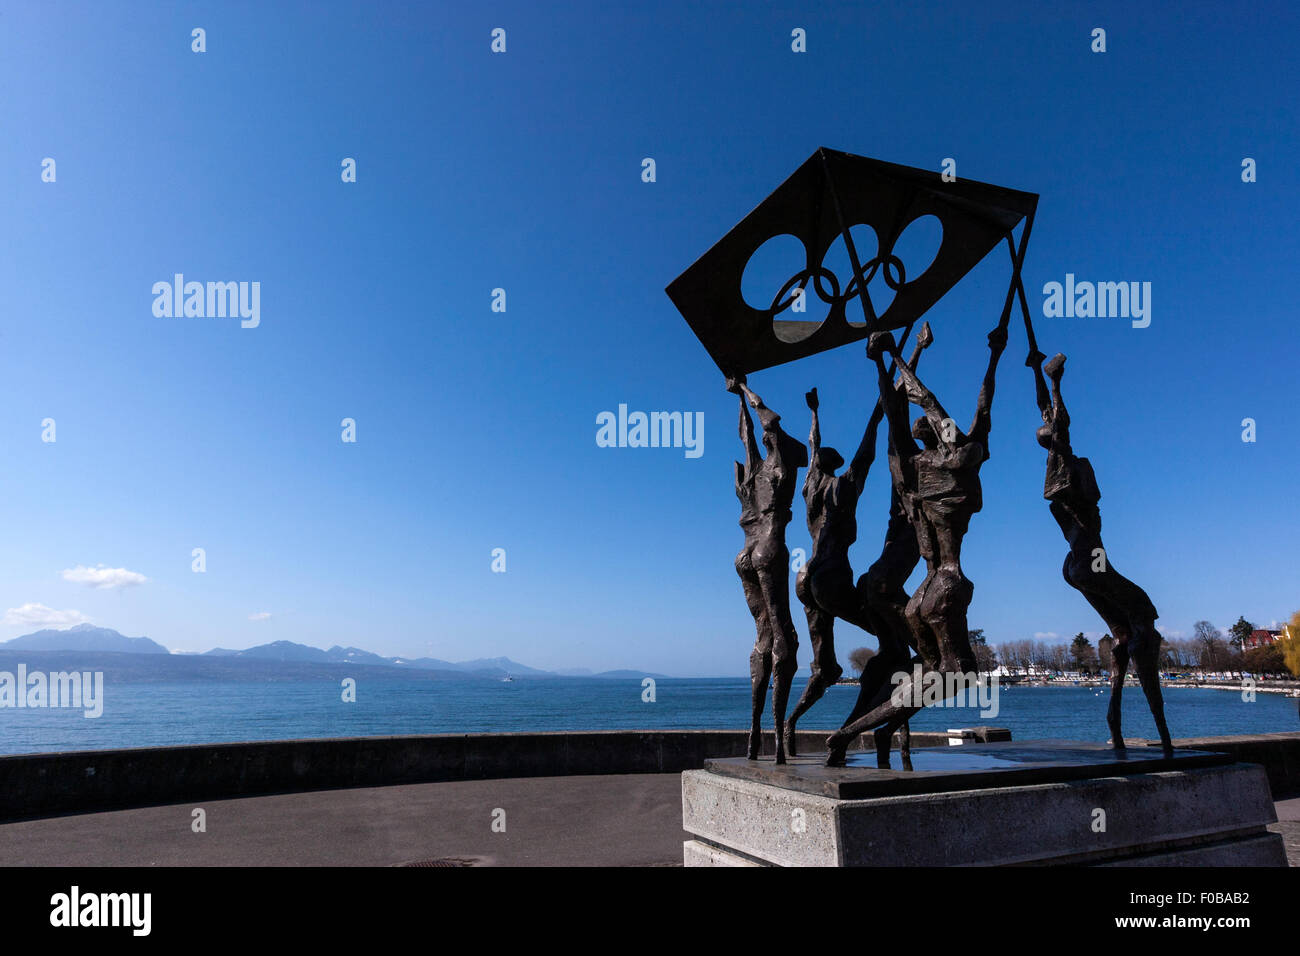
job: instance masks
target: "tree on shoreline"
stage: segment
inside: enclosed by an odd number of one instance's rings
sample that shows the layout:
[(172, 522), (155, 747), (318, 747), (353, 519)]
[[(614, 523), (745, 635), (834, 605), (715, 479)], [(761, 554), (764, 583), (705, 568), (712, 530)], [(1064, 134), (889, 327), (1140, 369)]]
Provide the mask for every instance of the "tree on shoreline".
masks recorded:
[(1240, 652), (1245, 652), (1245, 641), (1255, 629), (1255, 625), (1240, 615), (1238, 621), (1229, 628), (1230, 644)]
[(1200, 665), (1205, 672), (1215, 672), (1223, 670), (1228, 664), (1228, 647), (1221, 632), (1208, 621), (1200, 620), (1193, 625), (1193, 640), (1200, 652)]
[(1078, 632), (1074, 638), (1069, 649), (1076, 667), (1080, 672), (1089, 673), (1096, 672), (1098, 656), (1090, 641), (1086, 637), (1083, 632)]
[(1244, 669), (1262, 676), (1284, 674), (1288, 670), (1283, 650), (1275, 644), (1248, 649), (1242, 656), (1243, 665)]
[(998, 656), (995, 650), (989, 646), (983, 628), (968, 630), (969, 639), (976, 659), (977, 672), (990, 673), (999, 665)]
[(1005, 642), (997, 646), (997, 656), (1010, 673), (1027, 673), (1031, 662), (1030, 658), (1031, 642), (1024, 640)]
[(867, 664), (876, 653), (873, 649), (865, 647), (860, 647), (850, 652), (848, 659), (851, 670), (855, 676), (859, 676), (864, 670)]
[(1283, 656), (1285, 665), (1292, 675), (1300, 678), (1300, 611), (1296, 611), (1291, 617), (1283, 632), (1283, 637), (1276, 642)]

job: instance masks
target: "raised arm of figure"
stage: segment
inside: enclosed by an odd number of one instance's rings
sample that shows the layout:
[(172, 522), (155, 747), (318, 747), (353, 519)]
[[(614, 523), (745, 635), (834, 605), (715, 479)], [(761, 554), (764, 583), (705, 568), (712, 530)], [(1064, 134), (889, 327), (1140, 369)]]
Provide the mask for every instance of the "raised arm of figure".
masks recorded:
[(744, 465), (744, 475), (749, 476), (762, 460), (758, 450), (752, 421), (745, 404), (745, 376), (727, 376), (726, 385), (727, 390), (739, 396), (740, 411), (739, 432), (746, 454), (746, 459)]
[(1036, 402), (1042, 416), (1044, 423), (1049, 423), (1051, 418), (1051, 400), (1046, 380), (1043, 373), (1042, 364), (1046, 357), (1043, 353), (1036, 350), (1030, 353), (1026, 360), (1026, 365), (1032, 369), (1035, 377), (1035, 386)]
[[(875, 458), (876, 453), (878, 426), (887, 412), (883, 391), (870, 417), (860, 444), (849, 467), (849, 473), (860, 495), (865, 484), (866, 478)], [(908, 365), (914, 371), (918, 367), (921, 354), (934, 340), (927, 321), (918, 334)], [(897, 387), (890, 390), (906, 412), (906, 405)], [(883, 358), (879, 365), (883, 368)], [(903, 422), (907, 421), (904, 413)]]
[(991, 407), (994, 395), (996, 371), (1000, 357), (1007, 344), (1007, 334), (1006, 323), (1000, 323), (988, 336), (990, 357), (977, 402), (976, 414), (966, 434), (970, 439), (981, 444), (988, 450), (988, 439), (991, 428)]
[(780, 423), (780, 416), (767, 407), (759, 396), (755, 393), (742, 381), (739, 386), (743, 394), (756, 412), (761, 426), (765, 432)]
[(761, 463), (762, 459), (757, 445), (753, 423), (745, 403), (743, 395), (739, 403), (740, 412), (739, 433), (745, 448), (745, 456), (744, 469), (747, 476)]
[(805, 394), (805, 400), (811, 412), (811, 424), (808, 444), (811, 455), (814, 459), (820, 447), (819, 408), (819, 401), (816, 388), (815, 387)]
[(921, 381), (906, 363), (896, 362), (908, 401), (920, 407), (929, 421), (937, 440), (945, 446), (952, 446), (954, 441), (945, 440), (944, 435), (950, 434), (949, 428), (945, 427), (951, 418), (936, 397)]
[(1062, 449), (1068, 448), (1070, 443), (1069, 433), (1070, 419), (1060, 389), (1066, 358), (1062, 353), (1057, 353), (1047, 364), (1044, 370), (1051, 381), (1052, 413), (1051, 421), (1054, 445)]
[(867, 357), (876, 363), (880, 396), (879, 402), (889, 423), (889, 437), (900, 457), (906, 459), (918, 453), (920, 449), (910, 432), (907, 407), (907, 399), (904, 393), (895, 387), (893, 379), (884, 361), (884, 354), (897, 352), (891, 334), (884, 332), (871, 335), (867, 348)]
[(819, 478), (820, 473), (818, 453), (821, 447), (819, 417), (819, 401), (816, 387), (805, 393), (805, 400), (811, 412), (811, 420), (808, 444), (809, 450), (808, 469), (805, 481), (805, 488), (815, 486)]

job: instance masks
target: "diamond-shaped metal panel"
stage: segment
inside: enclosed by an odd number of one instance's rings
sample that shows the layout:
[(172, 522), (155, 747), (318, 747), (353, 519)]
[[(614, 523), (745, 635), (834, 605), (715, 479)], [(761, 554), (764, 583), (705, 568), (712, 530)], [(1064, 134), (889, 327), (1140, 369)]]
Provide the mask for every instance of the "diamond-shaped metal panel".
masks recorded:
[[(724, 375), (740, 375), (795, 360), (865, 338), (874, 331), (903, 328), (915, 322), (1024, 219), (1032, 220), (1038, 197), (1034, 194), (967, 180), (944, 182), (940, 174), (823, 148), (818, 150), (766, 199), (666, 288), (667, 293)], [(740, 281), (750, 257), (767, 239), (788, 233), (801, 239), (808, 255), (804, 270), (792, 276), (784, 291), (802, 288), (810, 303), (814, 296), (829, 305), (829, 314), (814, 331), (796, 341), (784, 341), (776, 332), (791, 321), (779, 317), (791, 307), (792, 295), (777, 295), (771, 308), (759, 310), (744, 302)], [(934, 215), (943, 227), (942, 241), (933, 263), (920, 276), (899, 275), (892, 247), (909, 224), (925, 215)], [(871, 226), (880, 240), (880, 249), (859, 250), (858, 275), (833, 276), (824, 266), (825, 255), (837, 238), (844, 236), (849, 249), (848, 230), (861, 222)], [(891, 287), (901, 278), (892, 301), (879, 316), (861, 289), (877, 270), (884, 270)]]

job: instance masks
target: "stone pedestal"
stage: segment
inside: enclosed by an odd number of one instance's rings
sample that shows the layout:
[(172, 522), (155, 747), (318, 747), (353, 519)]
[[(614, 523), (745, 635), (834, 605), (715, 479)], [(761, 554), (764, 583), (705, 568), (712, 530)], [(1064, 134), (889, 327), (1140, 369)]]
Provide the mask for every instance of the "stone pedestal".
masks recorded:
[(798, 757), (782, 767), (770, 760), (718, 759), (683, 775), (683, 827), (695, 838), (684, 843), (684, 863), (689, 866), (732, 865), (824, 866), (1091, 865), (1286, 866), (1282, 837), (1264, 829), (1277, 818), (1263, 768), (1220, 754), (1180, 750), (1167, 760), (1157, 748), (1136, 747), (1121, 759), (1107, 746), (1034, 740), (913, 751), (911, 770), (877, 768), (874, 753), (851, 756), (848, 768), (825, 768), (824, 755)]

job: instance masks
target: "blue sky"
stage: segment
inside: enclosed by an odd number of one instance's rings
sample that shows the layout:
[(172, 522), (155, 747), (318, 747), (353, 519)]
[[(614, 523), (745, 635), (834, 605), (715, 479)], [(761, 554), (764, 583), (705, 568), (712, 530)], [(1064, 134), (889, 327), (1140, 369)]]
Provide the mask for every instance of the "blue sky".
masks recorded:
[[(1028, 1), (985, 10), (947, 3), (871, 4), (49, 4), (7, 5), (0, 17), (0, 212), (6, 228), (0, 343), (1, 638), (85, 619), (185, 651), (286, 640), (457, 659), (504, 654), (538, 667), (637, 667), (683, 676), (745, 673), (754, 630), (731, 562), (742, 541), (733, 491), (736, 399), (662, 290), (820, 145), (934, 170), (953, 156), (958, 175), (1041, 194), (1024, 274), (1042, 350), (1065, 351), (1076, 450), (1094, 462), (1111, 561), (1152, 595), (1167, 636), (1190, 632), (1194, 620), (1272, 622), (1299, 608), (1292, 537), (1297, 524), (1294, 276), (1296, 108), (1286, 74), (1298, 20), (1291, 6), (1075, 4), (1059, 11)], [(1017, 321), (999, 381), (982, 510), (967, 537), (963, 567), (976, 588), (969, 619), (994, 641), (1103, 628), (1059, 571), (1066, 547), (1041, 497), (1044, 455), (1032, 439), (1038, 418)], [(963, 425), (969, 419), (1009, 270), (998, 249), (929, 313), (936, 337), (922, 375)], [(825, 441), (851, 454), (874, 399), (875, 381), (857, 344), (751, 376), (752, 385), (801, 437), (807, 430), (804, 390), (820, 387)], [(260, 281), (261, 325), (247, 329), (231, 318), (155, 318), (151, 287), (179, 272), (196, 281)], [(1084, 279), (1152, 282), (1152, 322), (1041, 317), (1044, 282)], [(628, 408), (704, 413), (704, 453), (596, 446), (597, 414)], [(863, 571), (879, 551), (889, 487), (883, 466), (868, 478), (853, 561)], [(875, 641), (841, 624), (840, 654)], [(799, 501), (788, 544), (808, 546)], [(1257, 160), (1258, 182), (1241, 182), (1242, 158)], [(340, 182), (343, 157), (357, 160), (357, 182)], [(1092, 28), (1107, 30), (1107, 52), (1090, 51)], [(495, 27), (508, 31), (504, 55), (488, 49)], [(793, 28), (807, 30), (807, 53), (790, 51)], [(506, 549), (506, 574), (492, 573), (492, 548)], [(192, 28), (206, 29), (206, 53), (191, 52)], [(641, 182), (642, 158), (655, 158), (657, 182)], [(191, 571), (193, 548), (206, 549), (207, 573)], [(341, 419), (356, 420), (357, 442), (341, 441)], [(1241, 441), (1244, 417), (1257, 420), (1257, 442)], [(56, 159), (56, 182), (41, 182), (43, 158)], [(490, 310), (496, 287), (506, 289), (506, 313)], [(55, 419), (57, 441), (42, 442), (43, 419)]]

